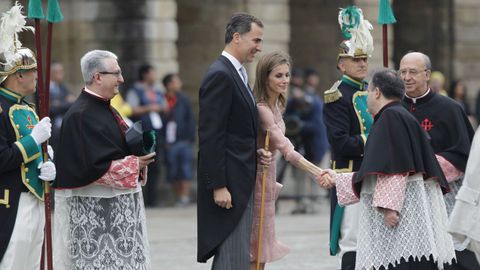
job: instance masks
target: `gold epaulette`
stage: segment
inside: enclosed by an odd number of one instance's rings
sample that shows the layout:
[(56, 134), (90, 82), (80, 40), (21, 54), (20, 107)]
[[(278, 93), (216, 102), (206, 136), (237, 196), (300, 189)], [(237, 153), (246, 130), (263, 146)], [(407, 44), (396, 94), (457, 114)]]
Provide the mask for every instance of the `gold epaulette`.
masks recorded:
[(342, 93), (338, 90), (338, 86), (340, 85), (341, 81), (339, 80), (337, 81), (336, 81), (330, 89), (324, 92), (324, 103), (329, 103), (334, 102), (338, 100), (342, 97)]

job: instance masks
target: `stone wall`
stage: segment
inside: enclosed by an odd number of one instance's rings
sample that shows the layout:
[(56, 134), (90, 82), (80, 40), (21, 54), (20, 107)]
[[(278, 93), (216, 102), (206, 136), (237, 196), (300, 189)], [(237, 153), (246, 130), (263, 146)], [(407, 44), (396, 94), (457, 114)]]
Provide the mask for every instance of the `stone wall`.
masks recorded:
[[(178, 29), (176, 21), (176, 0), (86, 0), (82, 1), (72, 0), (60, 1), (62, 12), (65, 18), (61, 23), (54, 25), (52, 59), (65, 64), (65, 79), (67, 83), (77, 93), (83, 85), (79, 63), (82, 55), (86, 52), (93, 49), (103, 49), (110, 50), (118, 55), (125, 79), (124, 90), (137, 79), (137, 68), (144, 63), (149, 63), (156, 67), (159, 79), (168, 72), (178, 72), (178, 66), (176, 42), (178, 38)], [(46, 22), (42, 20), (42, 38), (46, 47)], [(34, 49), (33, 39), (26, 36), (26, 45)], [(0, 5), (2, 11), (7, 9), (11, 4), (2, 1)], [(28, 10), (25, 6), (25, 15)], [(21, 3), (26, 5), (26, 0)]]
[(301, 68), (314, 67), (320, 72), (320, 78), (319, 93), (330, 88), (334, 81), (338, 79), (341, 75), (336, 66), (336, 58), (338, 51), (338, 46), (341, 41), (341, 34), (338, 22), (338, 12), (340, 7), (344, 7), (352, 4), (352, 1), (324, 1), (296, 0), (290, 2), (291, 31), (290, 50), (294, 66)]
[[(179, 72), (185, 82), (185, 90), (196, 104), (199, 84), (209, 64), (219, 55), (224, 45), (224, 26), (233, 12), (242, 11), (249, 12), (262, 19), (265, 25), (264, 53), (277, 49), (289, 52), (295, 65), (301, 67), (315, 66), (321, 74), (320, 92), (328, 88), (341, 74), (335, 69), (337, 49), (341, 37), (337, 19), (338, 9), (353, 3), (361, 7), (366, 17), (374, 26), (375, 51), (370, 61), (370, 71), (382, 65), (382, 35), (381, 26), (377, 24), (378, 0), (341, 0), (337, 1), (317, 0), (209, 0), (202, 1), (187, 0), (60, 0), (65, 18), (63, 22), (54, 26), (54, 40), (53, 59), (66, 63), (66, 80), (72, 89), (79, 90), (82, 85), (79, 63), (80, 57), (89, 49), (102, 48), (112, 50), (118, 54), (123, 68), (127, 85), (136, 79), (136, 69), (142, 62), (149, 62), (157, 67), (159, 79), (167, 72)], [(476, 0), (439, 0), (435, 1), (391, 0), (398, 22), (389, 28), (389, 40), (390, 66), (396, 68), (401, 57), (409, 50), (423, 51), (431, 57), (434, 69), (442, 71), (446, 76), (449, 84), (454, 77), (462, 79), (467, 83), (469, 100), (472, 104), (480, 86), (480, 80), (477, 75), (480, 71), (480, 55), (477, 48), (480, 41), (480, 2)], [(25, 45), (34, 48), (33, 39), (30, 34), (21, 34)], [(13, 4), (14, 0), (0, 1), (0, 10), (5, 11)], [(255, 63), (247, 66), (252, 83), (254, 78)], [(46, 28), (44, 22), (42, 29), (44, 41)], [(20, 0), (23, 5), (27, 5), (27, 0)]]
[[(364, 17), (372, 23), (375, 29), (371, 32), (374, 39), (374, 52), (369, 61), (370, 71), (383, 66), (382, 54), (382, 26), (377, 24), (378, 8), (378, 0), (336, 1), (322, 1), (296, 0), (290, 2), (291, 25), (292, 31), (290, 45), (290, 51), (295, 66), (302, 68), (313, 66), (319, 70), (321, 79), (318, 91), (320, 93), (330, 88), (334, 81), (338, 80), (341, 74), (336, 67), (336, 59), (338, 52), (338, 46), (342, 40), (338, 17), (339, 8), (342, 8), (354, 4), (360, 7), (364, 13)], [(392, 44), (392, 27), (389, 25), (389, 43), (390, 47), (389, 51), (390, 59), (393, 51)], [(390, 66), (393, 66), (391, 59)]]
[[(185, 90), (197, 108), (198, 89), (205, 73), (211, 63), (219, 56), (225, 45), (224, 40), (225, 27), (232, 14), (236, 12), (247, 12), (259, 18), (264, 23), (264, 36), (263, 51), (281, 50), (288, 51), (288, 44), (290, 32), (287, 0), (247, 0), (243, 1), (237, 0), (212, 0), (202, 1), (178, 0), (178, 12), (179, 38), (178, 42), (180, 74), (184, 82)], [(256, 63), (246, 65), (250, 82), (253, 87)]]

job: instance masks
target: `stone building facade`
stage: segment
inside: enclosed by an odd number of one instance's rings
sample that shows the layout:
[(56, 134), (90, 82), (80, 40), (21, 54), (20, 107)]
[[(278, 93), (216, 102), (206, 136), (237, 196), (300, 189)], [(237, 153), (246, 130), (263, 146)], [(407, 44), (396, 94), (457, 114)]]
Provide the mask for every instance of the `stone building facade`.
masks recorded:
[[(382, 65), (382, 47), (381, 26), (376, 23), (379, 0), (200, 0), (59, 0), (66, 20), (54, 27), (54, 43), (53, 58), (67, 65), (66, 81), (74, 90), (81, 87), (79, 59), (87, 50), (98, 48), (112, 50), (119, 55), (128, 86), (136, 79), (136, 68), (146, 61), (156, 66), (160, 77), (169, 72), (180, 72), (185, 84), (185, 90), (196, 104), (198, 87), (207, 67), (219, 54), (223, 47), (225, 24), (231, 14), (237, 11), (249, 12), (260, 18), (265, 23), (264, 51), (281, 50), (289, 52), (295, 65), (301, 67), (314, 66), (321, 72), (320, 92), (328, 88), (340, 75), (335, 66), (337, 47), (341, 39), (337, 18), (339, 7), (355, 4), (362, 8), (366, 17), (374, 26), (375, 51), (370, 62), (371, 70)], [(439, 0), (433, 1), (393, 0), (392, 4), (398, 23), (389, 27), (389, 45), (390, 67), (396, 68), (402, 55), (412, 49), (427, 53), (431, 57), (434, 69), (442, 71), (449, 81), (457, 78), (464, 79), (468, 88), (469, 100), (472, 104), (480, 86), (480, 50), (477, 49), (480, 43), (480, 0)], [(0, 1), (0, 11), (7, 10), (14, 0)], [(247, 67), (252, 83), (255, 71), (253, 63)], [(33, 45), (33, 39), (25, 43)], [(26, 6), (26, 0), (19, 1)]]

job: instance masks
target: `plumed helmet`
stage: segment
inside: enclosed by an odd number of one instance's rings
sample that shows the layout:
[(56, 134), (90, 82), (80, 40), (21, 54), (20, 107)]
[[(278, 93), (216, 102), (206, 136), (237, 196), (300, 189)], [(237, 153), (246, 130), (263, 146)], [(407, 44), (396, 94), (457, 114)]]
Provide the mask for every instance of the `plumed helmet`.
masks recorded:
[(373, 52), (373, 38), (370, 32), (373, 28), (369, 21), (364, 19), (362, 10), (355, 6), (350, 6), (340, 10), (338, 17), (338, 21), (342, 31), (342, 35), (345, 40), (340, 43), (337, 61), (342, 57), (363, 58), (370, 57)]
[(7, 62), (4, 52), (0, 54), (0, 83), (2, 83), (8, 76), (13, 74), (18, 71), (27, 70), (33, 69), (37, 67), (37, 63), (36, 58), (34, 52), (27, 48), (19, 48), (13, 55), (13, 59)]
[(17, 2), (10, 10), (3, 13), (1, 17), (0, 28), (0, 84), (10, 75), (22, 70), (29, 70), (37, 67), (37, 63), (35, 55), (29, 48), (22, 48), (22, 44), (18, 37), (18, 33), (27, 30), (34, 31), (33, 27), (29, 26), (26, 26), (26, 18), (22, 13), (22, 6)]

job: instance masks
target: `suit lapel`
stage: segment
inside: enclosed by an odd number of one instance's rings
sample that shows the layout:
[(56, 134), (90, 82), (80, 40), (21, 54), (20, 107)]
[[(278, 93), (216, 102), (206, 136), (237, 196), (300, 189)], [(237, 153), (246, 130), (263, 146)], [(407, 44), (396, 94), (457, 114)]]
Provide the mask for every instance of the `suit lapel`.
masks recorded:
[(258, 120), (256, 105), (247, 91), (251, 91), (244, 83), (242, 79), (233, 65), (226, 57), (220, 55), (219, 59), (229, 70), (232, 74), (238, 90), (239, 90), (244, 100), (249, 106), (253, 120), (254, 125), (254, 129), (257, 130), (257, 118)]

